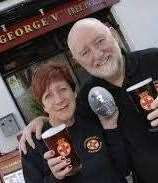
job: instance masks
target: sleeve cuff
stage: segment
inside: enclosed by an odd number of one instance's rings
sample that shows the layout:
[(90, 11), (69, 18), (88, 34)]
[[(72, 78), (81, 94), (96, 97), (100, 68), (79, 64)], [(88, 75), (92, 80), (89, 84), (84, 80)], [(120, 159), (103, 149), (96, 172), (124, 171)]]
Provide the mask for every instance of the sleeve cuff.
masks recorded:
[(122, 142), (123, 138), (121, 134), (121, 130), (118, 128), (114, 129), (112, 129), (104, 130), (104, 136), (107, 143), (107, 144), (111, 145), (116, 144), (120, 144)]
[(113, 129), (108, 129), (104, 130), (104, 134), (107, 135), (120, 135), (121, 131), (120, 128), (117, 128)]

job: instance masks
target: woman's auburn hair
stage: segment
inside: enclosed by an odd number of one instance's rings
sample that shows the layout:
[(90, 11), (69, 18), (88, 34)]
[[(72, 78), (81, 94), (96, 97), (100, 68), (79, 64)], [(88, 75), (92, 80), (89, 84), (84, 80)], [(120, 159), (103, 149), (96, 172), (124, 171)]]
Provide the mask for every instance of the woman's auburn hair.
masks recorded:
[(61, 63), (57, 63), (52, 61), (52, 62), (40, 64), (36, 69), (33, 75), (32, 80), (32, 91), (33, 95), (37, 101), (41, 104), (42, 104), (42, 97), (47, 88), (51, 83), (53, 81), (65, 81), (69, 84), (73, 91), (75, 91), (75, 87), (76, 87), (74, 80), (73, 80), (69, 70), (67, 66), (66, 65)]

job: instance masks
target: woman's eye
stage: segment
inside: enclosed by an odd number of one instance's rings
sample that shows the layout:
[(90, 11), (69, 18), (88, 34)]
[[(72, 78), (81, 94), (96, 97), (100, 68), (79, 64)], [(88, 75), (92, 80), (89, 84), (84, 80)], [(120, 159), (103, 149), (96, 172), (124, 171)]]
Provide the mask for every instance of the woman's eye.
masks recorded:
[(49, 94), (45, 96), (45, 99), (49, 99), (50, 98), (50, 94)]
[(88, 54), (88, 50), (84, 50), (86, 51), (82, 52), (82, 55), (83, 57), (87, 55)]
[(66, 91), (67, 88), (62, 88), (59, 90), (63, 91)]
[(101, 45), (104, 41), (104, 39), (100, 39), (97, 41), (97, 45)]

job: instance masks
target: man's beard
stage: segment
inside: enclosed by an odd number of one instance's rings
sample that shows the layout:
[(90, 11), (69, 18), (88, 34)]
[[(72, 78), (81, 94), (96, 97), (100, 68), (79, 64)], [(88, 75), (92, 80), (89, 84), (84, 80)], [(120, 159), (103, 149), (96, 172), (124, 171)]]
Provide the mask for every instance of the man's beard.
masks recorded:
[(122, 70), (122, 65), (120, 57), (118, 60), (110, 60), (110, 62), (109, 63), (104, 65), (100, 68), (97, 69), (97, 68), (90, 71), (89, 72), (96, 77), (107, 80), (108, 82), (108, 80), (112, 80), (121, 74)]

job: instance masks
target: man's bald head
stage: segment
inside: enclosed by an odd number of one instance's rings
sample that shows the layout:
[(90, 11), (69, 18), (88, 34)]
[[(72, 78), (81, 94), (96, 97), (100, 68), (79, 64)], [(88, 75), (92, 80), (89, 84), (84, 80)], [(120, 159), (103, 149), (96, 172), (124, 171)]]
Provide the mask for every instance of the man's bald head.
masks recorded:
[(122, 69), (123, 65), (123, 61), (120, 48), (111, 31), (108, 27), (98, 20), (94, 18), (86, 18), (76, 22), (71, 29), (69, 33), (67, 42), (73, 56), (77, 62), (78, 63), (83, 67), (91, 74), (97, 77), (103, 78), (108, 80), (112, 80), (114, 78), (118, 78), (119, 73), (124, 69)]
[[(85, 36), (88, 36), (88, 32), (92, 30), (94, 30), (98, 31), (103, 32), (105, 33), (106, 31), (110, 32), (109, 28), (104, 24), (100, 21), (94, 18), (86, 18), (82, 19), (76, 22), (71, 29), (68, 35), (67, 43), (68, 43), (69, 48), (71, 51), (74, 57), (74, 52), (75, 50), (74, 49), (77, 42), (78, 44), (78, 38), (81, 34), (81, 32), (85, 32), (85, 34), (87, 33), (87, 35)], [(87, 30), (87, 32), (85, 31)], [(81, 39), (80, 41), (82, 41)]]

